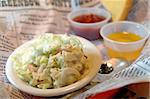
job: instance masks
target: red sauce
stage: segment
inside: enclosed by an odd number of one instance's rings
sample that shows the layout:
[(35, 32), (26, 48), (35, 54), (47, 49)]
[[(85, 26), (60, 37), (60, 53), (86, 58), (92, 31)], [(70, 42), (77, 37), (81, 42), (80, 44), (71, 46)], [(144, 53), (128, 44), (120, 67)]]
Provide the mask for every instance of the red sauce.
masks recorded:
[(81, 15), (74, 18), (73, 20), (80, 23), (93, 23), (100, 22), (106, 19), (105, 18), (105, 17), (93, 14), (87, 14), (85, 15)]

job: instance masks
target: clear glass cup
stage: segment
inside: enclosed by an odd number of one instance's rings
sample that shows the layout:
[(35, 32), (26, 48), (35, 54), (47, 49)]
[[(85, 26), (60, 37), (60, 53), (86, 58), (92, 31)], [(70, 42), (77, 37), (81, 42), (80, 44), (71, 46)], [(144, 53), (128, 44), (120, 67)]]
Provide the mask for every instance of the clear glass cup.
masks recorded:
[[(123, 58), (131, 62), (135, 60), (140, 54), (143, 48), (145, 43), (149, 36), (148, 30), (142, 25), (134, 22), (124, 21), (120, 21), (116, 22), (110, 23), (102, 27), (100, 33), (104, 40), (104, 43), (107, 49), (108, 53), (108, 55), (112, 58)], [(108, 36), (110, 34), (115, 33), (117, 32), (128, 32), (133, 33), (141, 37), (142, 39), (137, 41), (131, 42), (120, 42), (109, 39)]]
[[(95, 40), (100, 38), (100, 36), (99, 31), (102, 26), (108, 23), (111, 19), (111, 14), (107, 11), (103, 9), (97, 8), (80, 8), (76, 10), (74, 10), (70, 13), (68, 14), (67, 18), (69, 22), (71, 27), (70, 26), (70, 31), (71, 33), (76, 35), (81, 36), (89, 40)], [(102, 21), (94, 23), (80, 23), (73, 20), (75, 18), (82, 15), (86, 15), (88, 14), (92, 14), (104, 17), (105, 19)]]

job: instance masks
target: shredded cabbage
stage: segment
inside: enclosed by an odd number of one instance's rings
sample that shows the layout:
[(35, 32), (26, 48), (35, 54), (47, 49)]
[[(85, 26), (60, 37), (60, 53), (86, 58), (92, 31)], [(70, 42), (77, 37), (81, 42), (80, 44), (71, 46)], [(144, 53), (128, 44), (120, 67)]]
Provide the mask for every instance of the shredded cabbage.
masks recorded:
[(76, 37), (63, 35), (56, 35), (50, 34), (48, 35), (43, 35), (33, 41), (32, 43), (16, 52), (16, 53), (12, 58), (14, 68), (19, 78), (26, 82), (30, 85), (34, 87), (41, 88), (39, 89), (57, 88), (72, 84), (73, 83), (81, 79), (83, 74), (88, 68), (87, 64), (86, 66), (86, 61), (87, 57), (85, 55), (83, 51), (83, 48), (81, 43)]

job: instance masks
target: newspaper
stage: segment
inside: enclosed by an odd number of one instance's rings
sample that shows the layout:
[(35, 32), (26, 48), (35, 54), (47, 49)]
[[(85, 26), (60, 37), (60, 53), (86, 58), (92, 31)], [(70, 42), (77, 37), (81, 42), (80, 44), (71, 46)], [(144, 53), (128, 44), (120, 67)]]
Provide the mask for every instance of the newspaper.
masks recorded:
[[(26, 99), (39, 98), (20, 91), (11, 85), (7, 79), (5, 73), (5, 64), (9, 56), (14, 50), (16, 48), (20, 45), (30, 40), (36, 36), (41, 34), (42, 33), (64, 33), (69, 32), (69, 24), (67, 20), (66, 16), (71, 10), (71, 0), (0, 0), (0, 82), (4, 82), (5, 90), (10, 99)], [(81, 91), (76, 93), (75, 99), (83, 99), (91, 95), (113, 89), (117, 88), (133, 83), (141, 82), (150, 81), (150, 53), (150, 43), (150, 39), (149, 39), (140, 57), (130, 66), (117, 73), (110, 78), (100, 83), (91, 85), (86, 87), (86, 88)], [(146, 26), (150, 31), (150, 1), (148, 0), (134, 0), (134, 4), (129, 14), (128, 19), (130, 21), (134, 21), (142, 24)], [(80, 6), (85, 7), (92, 7), (96, 6), (100, 4), (100, 0), (80, 0)], [(104, 60), (108, 59), (106, 54), (105, 53), (105, 49), (103, 46), (102, 42), (98, 41), (93, 42), (100, 50)], [(59, 97), (54, 97), (57, 98), (61, 98)]]

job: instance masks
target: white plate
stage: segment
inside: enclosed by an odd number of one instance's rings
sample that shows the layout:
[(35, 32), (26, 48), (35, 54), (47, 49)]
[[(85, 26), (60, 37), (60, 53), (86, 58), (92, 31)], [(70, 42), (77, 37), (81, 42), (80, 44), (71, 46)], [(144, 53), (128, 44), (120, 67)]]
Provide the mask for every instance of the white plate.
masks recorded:
[(81, 42), (84, 46), (84, 50), (83, 48), (85, 54), (89, 59), (88, 63), (89, 65), (89, 73), (82, 79), (78, 81), (77, 82), (67, 86), (55, 89), (41, 89), (35, 88), (31, 86), (30, 86), (23, 81), (17, 76), (15, 71), (12, 65), (12, 62), (10, 58), (11, 56), (15, 55), (15, 54), (17, 51), (25, 46), (27, 46), (31, 43), (34, 41), (32, 40), (22, 45), (15, 50), (10, 56), (7, 61), (5, 71), (6, 69), (6, 75), (8, 79), (14, 86), (20, 90), (29, 94), (35, 95), (38, 96), (56, 96), (66, 94), (70, 92), (72, 92), (79, 89), (83, 87), (87, 84), (92, 80), (99, 70), (99, 67), (102, 61), (101, 58), (101, 56), (98, 49), (97, 49), (95, 45), (94, 45), (89, 41), (83, 38), (75, 36), (81, 41)]

